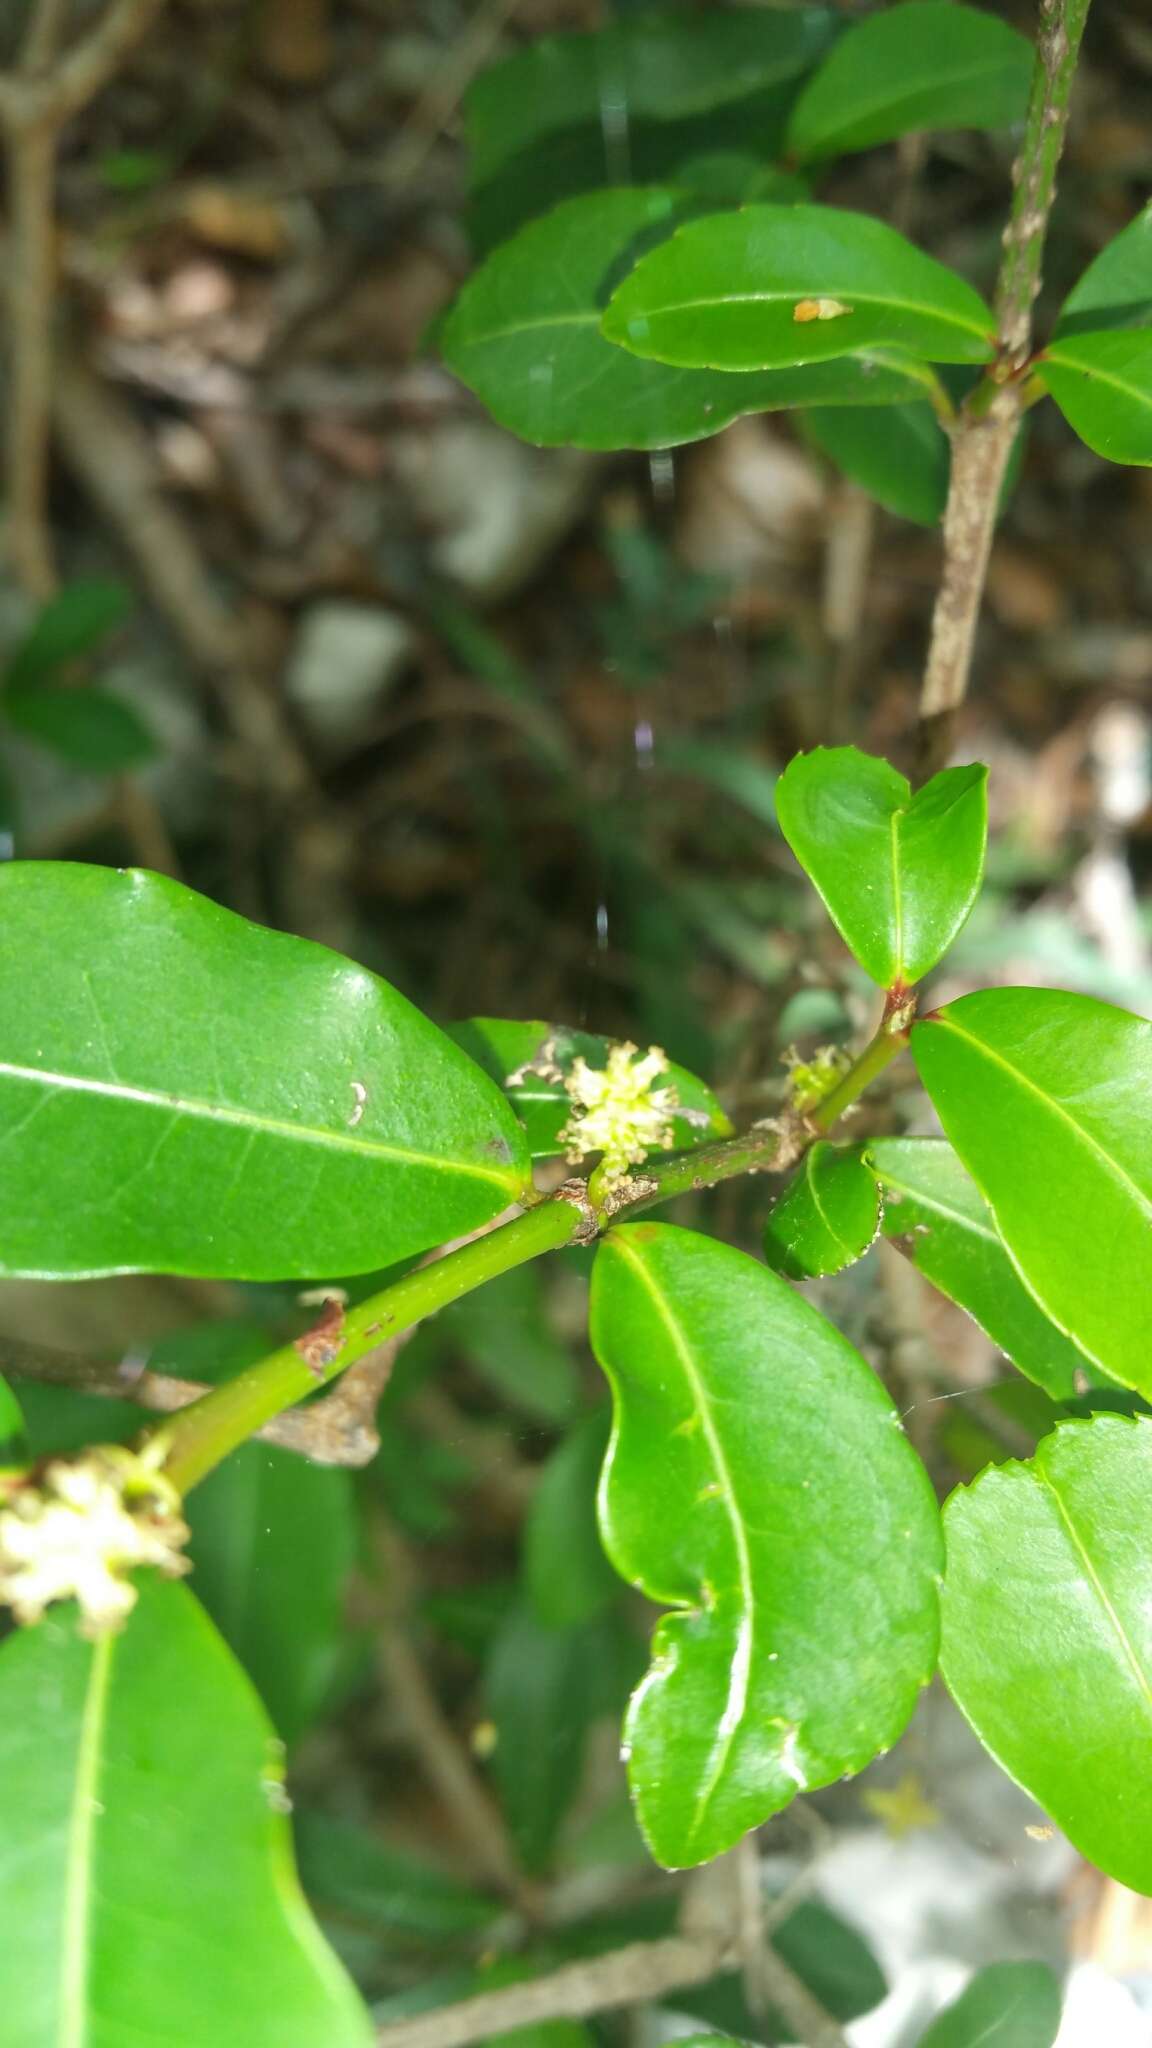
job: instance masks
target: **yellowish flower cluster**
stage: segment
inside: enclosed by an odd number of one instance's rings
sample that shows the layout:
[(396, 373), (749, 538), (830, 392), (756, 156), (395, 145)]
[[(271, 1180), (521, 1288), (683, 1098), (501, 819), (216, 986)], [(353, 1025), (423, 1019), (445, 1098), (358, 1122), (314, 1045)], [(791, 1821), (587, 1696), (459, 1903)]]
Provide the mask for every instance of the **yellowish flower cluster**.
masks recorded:
[(573, 1108), (560, 1136), (570, 1163), (578, 1163), (595, 1152), (603, 1153), (600, 1184), (607, 1191), (627, 1178), (629, 1167), (642, 1163), (648, 1151), (674, 1145), (672, 1118), (680, 1106), (675, 1086), (653, 1087), (670, 1065), (661, 1048), (651, 1047), (642, 1057), (632, 1042), (613, 1044), (604, 1069), (590, 1068), (582, 1056), (575, 1059), (563, 1082)]
[(140, 1456), (121, 1446), (96, 1446), (74, 1459), (50, 1461), (37, 1475), (9, 1474), (0, 1479), (0, 1602), (9, 1605), (20, 1624), (38, 1623), (49, 1603), (74, 1597), (80, 1606), (82, 1633), (92, 1637), (120, 1628), (138, 1597), (128, 1575), (136, 1567), (150, 1565), (173, 1577), (191, 1568), (182, 1550), (190, 1534), (182, 1516), (179, 1495)]
[(831, 1093), (851, 1064), (850, 1056), (835, 1045), (817, 1048), (810, 1062), (801, 1060), (794, 1048), (790, 1048), (781, 1056), (788, 1071), (788, 1091), (790, 1104), (802, 1114), (814, 1108)]

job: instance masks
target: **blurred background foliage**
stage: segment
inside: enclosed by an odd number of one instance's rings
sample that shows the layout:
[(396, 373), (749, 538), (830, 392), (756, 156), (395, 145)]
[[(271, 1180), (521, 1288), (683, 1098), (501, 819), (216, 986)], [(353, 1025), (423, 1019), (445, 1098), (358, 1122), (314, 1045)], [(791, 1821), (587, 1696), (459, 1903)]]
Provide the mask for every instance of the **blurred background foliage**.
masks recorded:
[[(783, 1090), (782, 1052), (841, 1041), (869, 1026), (873, 998), (802, 883), (774, 823), (773, 778), (797, 747), (848, 740), (909, 767), (917, 685), (939, 560), (939, 480), (923, 479), (912, 524), (867, 497), (835, 417), (746, 419), (696, 448), (641, 458), (531, 449), (495, 426), (436, 362), (434, 329), (474, 256), (532, 206), (618, 175), (746, 179), (788, 109), (786, 91), (665, 122), (589, 106), (524, 157), (469, 175), (467, 129), (484, 144), (488, 64), (604, 19), (594, 0), (172, 0), (163, 25), (66, 137), (57, 198), (62, 291), (51, 506), (60, 588), (48, 597), (0, 580), (0, 853), (159, 867), (254, 918), (319, 939), (375, 967), (443, 1023), (483, 1015), (535, 1018), (659, 1044), (714, 1085), (734, 1122), (770, 1115)], [(618, 1753), (619, 1713), (643, 1666), (648, 1614), (602, 1560), (593, 1515), (608, 1409), (583, 1336), (589, 1255), (576, 1249), (509, 1275), (422, 1329), (401, 1352), (381, 1405), (379, 1457), (355, 1475), (253, 1443), (193, 1497), (195, 1581), (286, 1740), (305, 1885), (382, 2020), (681, 1925), (686, 1887), (650, 1865), (630, 1818)], [(1049, 406), (1036, 421), (1001, 528), (958, 756), (991, 764), (991, 882), (934, 992), (1006, 980), (1083, 988), (1152, 1015), (1149, 686), (1152, 681), (1152, 483), (1094, 459)], [(776, 1821), (764, 1839), (765, 1917), (778, 1950), (842, 2022), (894, 1995), (863, 2045), (909, 2041), (977, 1963), (1035, 1955), (1138, 1985), (1150, 1929), (1043, 1831), (933, 1695), (895, 1756)], [(1055, 1410), (887, 1245), (816, 1296), (884, 1373), (941, 1488), (1035, 1442)], [(129, 1281), (0, 1287), (0, 1359), (18, 1383), (21, 1345), (82, 1352), (207, 1381), (234, 1370), (311, 1317), (287, 1289)], [(1053, 233), (1041, 319), (1152, 187), (1152, 24), (1122, 0), (1096, 0)], [(987, 291), (997, 260), (1014, 138), (969, 132), (860, 153), (833, 173), (823, 197), (888, 217)], [(524, 2048), (651, 2042), (712, 2027), (770, 2043), (783, 2023), (727, 1974), (639, 2015), (538, 2026)], [(37, 1450), (134, 1430), (132, 1404), (20, 1381)], [(754, 1246), (766, 1196), (754, 1180), (681, 1205), (679, 1215)], [(854, 1131), (928, 1129), (907, 1074), (895, 1068)], [(821, 16), (821, 39), (864, 10), (841, 4)], [(1030, 33), (1033, 9), (1012, 0), (993, 11)], [(5, 11), (0, 58), (10, 59), (20, 24)]]

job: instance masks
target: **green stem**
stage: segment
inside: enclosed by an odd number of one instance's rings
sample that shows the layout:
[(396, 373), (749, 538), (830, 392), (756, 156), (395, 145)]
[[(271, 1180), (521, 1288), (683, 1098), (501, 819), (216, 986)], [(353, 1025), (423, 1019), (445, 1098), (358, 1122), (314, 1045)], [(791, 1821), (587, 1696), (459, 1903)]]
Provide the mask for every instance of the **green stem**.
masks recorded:
[(379, 1345), (496, 1276), (576, 1238), (587, 1219), (583, 1207), (569, 1199), (557, 1198), (542, 1202), (523, 1215), (430, 1264), (416, 1269), (349, 1311), (333, 1344), (334, 1356), (323, 1366), (310, 1365), (295, 1344), (286, 1345), (182, 1410), (148, 1434), (149, 1449), (163, 1448), (165, 1474), (182, 1495), (203, 1478), (220, 1460), (281, 1411), (307, 1397)]
[(821, 1134), (828, 1132), (876, 1078), (908, 1044), (907, 1028), (895, 1027), (887, 1020), (838, 1084), (809, 1115), (808, 1121)]
[(167, 1477), (183, 1495), (228, 1454), (281, 1411), (307, 1397), (371, 1351), (487, 1281), (550, 1250), (575, 1242), (686, 1192), (702, 1190), (739, 1175), (788, 1170), (821, 1132), (827, 1131), (901, 1049), (907, 1036), (890, 1015), (826, 1099), (804, 1118), (794, 1112), (733, 1139), (650, 1164), (595, 1207), (579, 1183), (435, 1262), (416, 1269), (349, 1311), (331, 1337), (331, 1355), (322, 1366), (307, 1361), (297, 1343), (287, 1344), (157, 1426), (146, 1438), (151, 1454), (161, 1456)]

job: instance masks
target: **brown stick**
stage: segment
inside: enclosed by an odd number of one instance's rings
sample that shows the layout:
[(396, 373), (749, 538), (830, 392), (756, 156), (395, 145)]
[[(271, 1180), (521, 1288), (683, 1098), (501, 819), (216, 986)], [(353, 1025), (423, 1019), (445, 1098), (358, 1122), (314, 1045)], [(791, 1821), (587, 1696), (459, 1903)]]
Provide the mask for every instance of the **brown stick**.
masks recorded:
[(417, 2017), (383, 2026), (376, 2034), (377, 2048), (462, 2048), (486, 2036), (562, 2017), (575, 2019), (661, 1997), (677, 1989), (704, 1982), (733, 1959), (735, 1947), (728, 1938), (672, 1936), (664, 1940), (632, 1944), (601, 1957), (569, 1964), (539, 1978), (477, 1995)]
[(111, 0), (101, 20), (48, 71), (28, 65), (28, 49), (39, 55), (46, 47), (50, 53), (59, 26), (61, 10), (49, 0), (41, 0), (40, 14), (52, 13), (51, 29), (34, 24), (19, 74), (0, 75), (0, 122), (7, 128), (49, 126), (58, 131), (90, 102), (107, 85), (158, 16), (166, 0)]
[[(375, 1407), (407, 1333), (384, 1344), (354, 1367), (325, 1399), (307, 1407), (286, 1411), (256, 1432), (260, 1441), (295, 1451), (316, 1464), (357, 1468), (370, 1462), (380, 1445), (375, 1423)], [(127, 1400), (155, 1413), (176, 1413), (210, 1391), (205, 1384), (135, 1366), (131, 1361), (111, 1363), (9, 1337), (0, 1337), (0, 1368), (13, 1379), (69, 1387), (104, 1398)]]
[(39, 0), (16, 73), (0, 74), (0, 124), (8, 165), (11, 225), (8, 302), (10, 359), (6, 411), (7, 552), (17, 578), (30, 595), (43, 601), (56, 585), (47, 510), (48, 465), (56, 273), (54, 211), (56, 162), (60, 134), (70, 119), (102, 89), (157, 15), (164, 0), (112, 0), (105, 15), (89, 35), (56, 61), (56, 48), (65, 23), (61, 0)]
[(56, 578), (46, 513), (51, 402), (53, 309), (55, 270), (53, 206), (58, 135), (50, 126), (6, 130), (12, 257), (9, 275), (9, 371), (7, 401), (7, 451), (8, 555), (16, 578), (29, 595), (41, 602), (53, 593)]
[(929, 775), (947, 759), (953, 744), (957, 714), (967, 691), (973, 647), (1002, 487), (1024, 407), (1022, 378), (1031, 348), (1032, 306), (1039, 288), (1044, 246), (1055, 190), (1056, 173), (1063, 147), (1079, 47), (1090, 0), (1040, 0), (1041, 18), (1032, 91), (1022, 149), (1015, 170), (1015, 194), (996, 291), (996, 360), (962, 413), (953, 435), (952, 471), (944, 525), (944, 569), (935, 607), (920, 703), (920, 766)]
[(527, 1909), (531, 1904), (498, 1807), (443, 1708), (410, 1635), (407, 1611), (415, 1573), (402, 1537), (379, 1517), (374, 1532), (386, 1589), (377, 1619), (380, 1630), (378, 1660), (382, 1682), (427, 1779), (456, 1828), (460, 1842), (478, 1875)]

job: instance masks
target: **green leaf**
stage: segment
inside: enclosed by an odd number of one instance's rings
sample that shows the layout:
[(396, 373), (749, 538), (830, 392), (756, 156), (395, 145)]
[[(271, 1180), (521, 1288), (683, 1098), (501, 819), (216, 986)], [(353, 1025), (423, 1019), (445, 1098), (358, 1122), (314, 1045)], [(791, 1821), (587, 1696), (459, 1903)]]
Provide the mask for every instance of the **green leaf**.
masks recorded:
[(755, 200), (792, 203), (809, 199), (812, 192), (809, 181), (799, 174), (772, 164), (766, 165), (760, 156), (746, 150), (712, 149), (691, 155), (677, 165), (669, 182), (680, 192), (689, 193), (713, 206), (742, 205)]
[(880, 1227), (881, 1199), (877, 1182), (857, 1153), (820, 1140), (808, 1150), (788, 1188), (774, 1206), (765, 1225), (764, 1246), (766, 1261), (777, 1273), (798, 1281), (841, 1271), (861, 1257), (874, 1240)]
[(1152, 323), (1152, 204), (1148, 205), (1124, 230), (1113, 238), (1084, 272), (1064, 302), (1054, 333), (1057, 339), (1087, 331), (1097, 333), (1108, 329), (1146, 327)]
[(992, 15), (948, 0), (907, 0), (905, 4), (851, 26), (802, 91), (793, 109), (786, 134), (790, 153), (802, 162), (869, 148), (910, 133), (942, 129), (994, 129), (1022, 122), (1027, 108), (1034, 58), (1032, 46), (1025, 38)]
[(0, 708), (9, 724), (27, 738), (33, 739), (64, 759), (90, 772), (116, 773), (150, 759), (157, 750), (152, 734), (134, 709), (115, 696), (94, 688), (58, 688), (40, 685), (7, 690), (0, 700)]
[(921, 2038), (920, 2048), (1052, 2048), (1060, 2028), (1062, 2008), (1061, 1989), (1052, 1971), (1044, 1964), (1033, 1962), (1011, 1962), (990, 1965), (976, 1974), (957, 2000), (935, 2019)]
[[(712, 434), (741, 414), (821, 402), (881, 403), (908, 393), (908, 377), (863, 361), (735, 377), (713, 370), (675, 369), (642, 360), (605, 340), (599, 323), (612, 286), (637, 239), (670, 228), (685, 199), (669, 190), (602, 190), (568, 200), (496, 250), (464, 287), (444, 325), (439, 341), (446, 362), (501, 423), (531, 443), (603, 449), (666, 447)], [(563, 265), (554, 261), (557, 247), (564, 248)]]
[(917, 1066), (949, 1139), (991, 1207), (996, 1228), (1025, 1284), (1051, 1319), (1106, 1373), (1144, 1393), (1152, 1393), (1152, 1264), (1147, 1256), (1152, 1205), (1152, 1023), (1086, 996), (1053, 990), (1001, 988), (967, 996), (915, 1026), (911, 1042)]
[(934, 1665), (940, 1538), (932, 1492), (877, 1378), (844, 1338), (782, 1280), (739, 1251), (673, 1226), (639, 1224), (615, 1229), (601, 1245), (594, 1270), (591, 1325), (594, 1349), (613, 1386), (617, 1417), (601, 1492), (601, 1527), (610, 1557), (625, 1578), (674, 1610), (656, 1629), (651, 1670), (628, 1710), (625, 1737), (640, 1824), (658, 1861), (677, 1868), (715, 1857), (802, 1792), (859, 1769), (901, 1732)]
[(493, 1923), (500, 1913), (499, 1904), (458, 1883), (450, 1874), (396, 1846), (380, 1833), (306, 1810), (294, 1815), (294, 1831), (301, 1878), (306, 1892), (318, 1909), (375, 1928), (439, 1940), (470, 1934)]
[(626, 15), (595, 35), (573, 33), (536, 39), (527, 48), (485, 71), (472, 86), (464, 104), (474, 180), (482, 183), (530, 143), (587, 122), (608, 130), (613, 122), (668, 121), (712, 111), (767, 87), (796, 79), (818, 59), (830, 39), (829, 15), (823, 7), (799, 7), (770, 14), (748, 9), (696, 17), (679, 10), (653, 10)]
[(529, 1170), (523, 1135), (497, 1089), (387, 983), (318, 946), (255, 926), (164, 877), (76, 865), (18, 862), (0, 867), (0, 1159), (0, 1273), (64, 1278), (134, 1269), (270, 1280), (370, 1270), (484, 1223), (524, 1192)]
[(24, 1418), (19, 1401), (5, 1380), (0, 1377), (0, 1469), (16, 1467), (25, 1461), (27, 1450)]
[(547, 1628), (575, 1627), (593, 1618), (614, 1602), (621, 1590), (600, 1542), (596, 1516), (596, 1492), (608, 1441), (610, 1416), (606, 1406), (581, 1419), (552, 1455), (541, 1474), (532, 1499), (524, 1530), (524, 1570), (529, 1599), (538, 1621)]
[(41, 609), (32, 628), (3, 669), (6, 690), (14, 690), (41, 683), (65, 663), (92, 652), (99, 643), (126, 618), (131, 606), (130, 593), (121, 585), (95, 580), (78, 580), (67, 587)]
[(943, 1140), (889, 1137), (872, 1140), (863, 1155), (880, 1181), (886, 1197), (883, 1229), (934, 1286), (964, 1309), (1022, 1372), (1057, 1400), (1074, 1398), (1085, 1378), (1094, 1379), (1097, 1373), (1085, 1356), (1044, 1313), (1022, 1283), (997, 1232), (991, 1211), (950, 1145)]
[(573, 1356), (550, 1322), (540, 1272), (524, 1265), (498, 1277), (441, 1313), (437, 1325), (485, 1380), (518, 1410), (546, 1423), (561, 1424), (570, 1419), (578, 1406), (580, 1382)]
[(1152, 1419), (1108, 1416), (1062, 1424), (1041, 1443), (1032, 1461), (997, 1466), (951, 1497), (945, 1511), (947, 1574), (943, 1600), (942, 1672), (957, 1703), (988, 1750), (1100, 1869), (1136, 1891), (1152, 1895)]
[(560, 1629), (542, 1626), (526, 1599), (511, 1609), (494, 1643), (485, 1675), (485, 1700), (497, 1735), (490, 1766), (519, 1859), (530, 1874), (542, 1872), (549, 1864), (561, 1826), (578, 1792), (588, 1730), (598, 1716), (619, 1714), (642, 1661), (638, 1646), (622, 1634), (618, 1616), (605, 1615), (578, 1627)]
[[(572, 1108), (563, 1083), (578, 1056), (598, 1070), (605, 1066), (613, 1040), (546, 1022), (477, 1018), (448, 1028), (450, 1036), (502, 1087), (525, 1129), (533, 1158), (551, 1158), (564, 1155), (559, 1136)], [(677, 1151), (732, 1134), (732, 1125), (710, 1088), (685, 1069), (672, 1062), (661, 1084), (675, 1087), (681, 1108), (671, 1121)]]
[(940, 523), (947, 495), (950, 470), (949, 442), (932, 407), (924, 402), (888, 406), (882, 413), (857, 407), (806, 408), (800, 421), (809, 439), (848, 477), (891, 513), (929, 527)]
[(136, 2041), (242, 2042), (249, 2048), (369, 2048), (373, 2035), (366, 2011), (307, 1913), (292, 1863), (279, 1748), (253, 1690), (192, 1595), (183, 1586), (146, 1579), (125, 1630), (94, 1643), (78, 1635), (72, 1610), (58, 1610), (34, 1628), (19, 1630), (0, 1647), (0, 1765), (6, 1790), (0, 1865), (0, 1915), (21, 1937), (0, 1949), (0, 1999), (9, 2041), (114, 2048)]
[(351, 1475), (346, 1471), (317, 1466), (292, 1453), (251, 1442), (237, 1450), (195, 1490), (188, 1503), (197, 1592), (255, 1684), (282, 1738), (290, 1744), (298, 1740), (325, 1708), (346, 1658), (344, 1606), (347, 1583), (357, 1555), (357, 1528)]
[(1041, 379), (1078, 436), (1096, 453), (1116, 463), (1152, 466), (1152, 326), (1142, 328), (1069, 333), (1049, 343), (1036, 367)]
[(906, 779), (887, 763), (846, 746), (797, 755), (776, 785), (777, 817), (785, 839), (817, 889), (835, 926), (865, 972), (884, 989), (908, 987), (933, 969), (966, 920), (980, 887), (986, 835), (986, 768), (978, 765), (946, 769), (913, 795)]
[(965, 280), (924, 254), (893, 229), (872, 217), (822, 206), (762, 206), (690, 221), (642, 259), (610, 300), (602, 327), (608, 338), (642, 356), (688, 367), (747, 371), (811, 363), (873, 351), (895, 351), (938, 362), (983, 362), (992, 354), (993, 316)]

